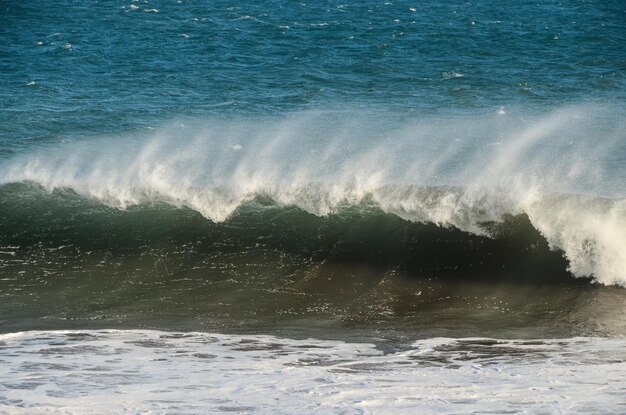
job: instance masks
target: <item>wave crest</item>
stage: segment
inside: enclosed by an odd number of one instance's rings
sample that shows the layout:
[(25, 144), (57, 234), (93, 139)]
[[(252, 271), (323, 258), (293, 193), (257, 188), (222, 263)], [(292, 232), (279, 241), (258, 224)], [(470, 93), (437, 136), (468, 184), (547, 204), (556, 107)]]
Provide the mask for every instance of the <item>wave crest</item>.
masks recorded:
[(33, 181), (49, 190), (68, 188), (79, 194), (120, 209), (149, 202), (163, 202), (179, 207), (187, 207), (218, 223), (228, 219), (237, 209), (258, 197), (268, 198), (280, 206), (295, 206), (318, 217), (336, 213), (347, 206), (370, 206), (413, 222), (432, 223), (479, 235), (489, 234), (483, 223), (501, 221), (504, 216), (525, 214), (554, 250), (562, 250), (569, 262), (569, 270), (576, 276), (592, 276), (600, 283), (626, 285), (626, 200), (623, 194), (624, 168), (616, 168), (623, 141), (623, 122), (616, 116), (607, 122), (599, 109), (571, 108), (532, 118), (495, 115), (491, 117), (418, 120), (392, 123), (365, 117), (339, 118), (336, 114), (302, 113), (283, 119), (214, 121), (189, 125), (175, 123), (151, 136), (108, 138), (66, 145), (18, 156), (0, 165), (0, 183)]

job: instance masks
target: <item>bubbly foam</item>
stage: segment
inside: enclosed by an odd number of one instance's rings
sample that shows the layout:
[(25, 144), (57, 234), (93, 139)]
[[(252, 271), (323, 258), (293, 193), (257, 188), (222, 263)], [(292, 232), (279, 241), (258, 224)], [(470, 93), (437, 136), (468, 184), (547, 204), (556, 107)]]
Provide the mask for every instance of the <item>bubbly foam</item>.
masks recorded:
[(574, 276), (592, 276), (601, 283), (626, 285), (626, 201), (624, 190), (626, 171), (619, 159), (623, 156), (624, 126), (619, 108), (575, 107), (535, 116), (502, 114), (391, 121), (382, 117), (308, 112), (279, 119), (241, 119), (169, 124), (152, 135), (106, 138), (49, 148), (44, 151), (21, 155), (0, 165), (0, 183), (33, 181), (50, 190), (69, 187), (79, 194), (118, 208), (157, 201), (194, 209), (212, 221), (225, 221), (238, 207), (257, 196), (269, 197), (280, 205), (294, 205), (316, 215), (329, 215), (346, 205), (370, 204), (408, 220), (440, 224), (484, 235), (484, 222), (499, 221), (505, 214), (525, 214), (555, 249), (563, 250)]
[(26, 332), (0, 335), (4, 356), (0, 363), (3, 373), (0, 383), (0, 410), (15, 414), (68, 413), (206, 413), (231, 412), (348, 414), (391, 413), (456, 413), (460, 414), (500, 412), (563, 413), (616, 413), (623, 409), (623, 378), (626, 371), (624, 339), (582, 338), (526, 341), (434, 338), (389, 350), (369, 344), (310, 339), (296, 340), (267, 336), (182, 333), (130, 330), (119, 330)]

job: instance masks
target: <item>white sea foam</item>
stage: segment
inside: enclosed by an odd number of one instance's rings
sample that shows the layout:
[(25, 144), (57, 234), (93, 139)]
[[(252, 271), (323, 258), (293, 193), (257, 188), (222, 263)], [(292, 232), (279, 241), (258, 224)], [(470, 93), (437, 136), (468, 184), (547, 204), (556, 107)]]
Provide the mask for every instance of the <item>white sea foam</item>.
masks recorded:
[(384, 210), (409, 220), (457, 227), (468, 232), (485, 233), (483, 222), (500, 220), (504, 215), (525, 213), (554, 248), (563, 250), (575, 276), (593, 275), (600, 283), (626, 285), (626, 167), (624, 163), (626, 139), (623, 110), (599, 107), (572, 107), (541, 115), (497, 114), (391, 121), (386, 117), (315, 113), (299, 113), (280, 119), (257, 119), (213, 120), (188, 124), (172, 123), (148, 137), (104, 138), (23, 154), (0, 165), (0, 183), (33, 181), (50, 190), (69, 187), (78, 193), (122, 209), (139, 203), (158, 201), (189, 207), (217, 222), (227, 219), (240, 205), (260, 194), (282, 205), (295, 205), (315, 215), (331, 214), (347, 204), (372, 203)]
[(438, 338), (419, 341), (388, 354), (371, 344), (309, 339), (300, 340), (263, 336), (102, 330), (98, 331), (57, 331), (16, 333), (0, 335), (2, 349), (0, 388), (0, 411), (13, 414), (214, 413), (220, 412), (290, 414), (452, 413), (459, 414), (504, 412), (545, 413), (619, 413), (624, 411), (624, 377), (626, 373), (626, 342), (622, 339), (584, 338), (536, 341), (496, 341), (488, 339), (452, 339)]

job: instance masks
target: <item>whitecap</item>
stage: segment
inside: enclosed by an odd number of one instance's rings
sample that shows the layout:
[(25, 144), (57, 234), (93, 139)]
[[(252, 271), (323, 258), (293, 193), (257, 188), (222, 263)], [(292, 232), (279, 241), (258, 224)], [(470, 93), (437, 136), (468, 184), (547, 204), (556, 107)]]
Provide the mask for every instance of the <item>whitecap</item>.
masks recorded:
[(443, 79), (449, 79), (460, 78), (465, 76), (464, 74), (453, 71), (449, 71), (447, 72), (443, 72), (442, 75)]

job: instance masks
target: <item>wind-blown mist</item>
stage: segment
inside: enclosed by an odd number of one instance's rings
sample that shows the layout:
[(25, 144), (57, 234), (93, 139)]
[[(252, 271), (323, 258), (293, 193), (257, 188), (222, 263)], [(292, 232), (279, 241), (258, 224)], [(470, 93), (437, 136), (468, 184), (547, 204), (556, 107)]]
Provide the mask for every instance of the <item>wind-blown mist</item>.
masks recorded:
[(583, 106), (560, 109), (549, 114), (531, 115), (518, 111), (473, 115), (412, 118), (386, 114), (362, 114), (307, 112), (280, 118), (239, 118), (173, 122), (147, 134), (70, 142), (38, 152), (24, 153), (0, 164), (0, 183), (31, 181), (49, 190), (65, 188), (119, 209), (143, 203), (162, 202), (195, 210), (214, 222), (224, 221), (243, 204), (261, 195), (282, 206), (295, 206), (317, 216), (333, 214), (347, 206), (375, 207), (407, 220), (435, 224), (477, 234), (490, 234), (484, 223), (500, 221), (506, 215), (525, 214), (554, 250), (562, 250), (574, 276), (592, 276), (601, 283), (626, 285), (626, 128), (623, 111), (615, 108)]

